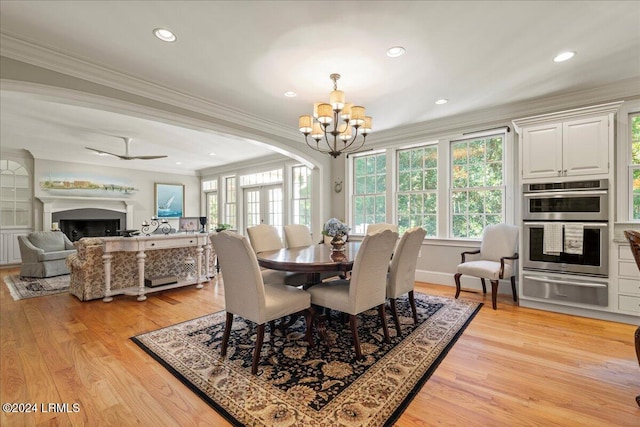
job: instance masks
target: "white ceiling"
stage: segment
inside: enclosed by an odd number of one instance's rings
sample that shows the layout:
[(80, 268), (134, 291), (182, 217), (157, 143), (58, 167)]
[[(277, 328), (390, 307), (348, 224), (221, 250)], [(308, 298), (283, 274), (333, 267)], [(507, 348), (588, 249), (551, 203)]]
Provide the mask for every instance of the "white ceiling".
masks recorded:
[[(0, 2), (0, 31), (3, 37), (2, 55), (29, 62), (27, 57), (7, 48), (7, 43), (26, 42), (55, 54), (58, 63), (70, 62), (99, 66), (119, 79), (152, 85), (178, 98), (211, 106), (211, 112), (251, 126), (262, 122), (267, 130), (279, 129), (281, 135), (294, 135), (299, 114), (308, 114), (313, 102), (326, 99), (332, 87), (329, 73), (341, 73), (338, 87), (346, 92), (347, 100), (367, 107), (367, 114), (373, 116), (375, 131), (395, 128), (440, 118), (538, 98), (573, 93), (631, 79), (640, 79), (640, 2), (610, 1), (567, 2), (563, 1), (173, 1), (23, 1)], [(270, 154), (269, 147), (237, 136), (229, 141), (223, 133), (99, 110), (39, 96), (28, 96), (8, 90), (1, 90), (2, 146), (27, 148), (46, 158), (74, 151), (74, 161), (96, 162), (96, 155), (80, 147), (86, 146), (125, 153), (121, 137), (132, 137), (131, 153), (135, 155), (168, 154), (169, 160), (129, 161), (124, 167), (192, 171)], [(166, 27), (178, 34), (176, 43), (162, 43), (151, 34), (155, 27)], [(552, 63), (553, 56), (564, 50), (578, 51), (576, 58), (564, 63)], [(406, 56), (388, 59), (385, 50), (398, 44), (406, 48)], [(298, 92), (296, 99), (282, 96), (287, 89)], [(433, 104), (438, 98), (448, 98), (450, 103), (440, 106)], [(101, 162), (116, 161), (101, 157)]]

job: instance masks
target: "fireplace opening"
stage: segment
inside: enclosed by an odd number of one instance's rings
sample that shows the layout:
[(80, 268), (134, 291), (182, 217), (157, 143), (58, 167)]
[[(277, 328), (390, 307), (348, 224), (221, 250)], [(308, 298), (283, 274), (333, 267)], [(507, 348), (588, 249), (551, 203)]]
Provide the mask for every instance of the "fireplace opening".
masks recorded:
[(90, 220), (60, 220), (59, 226), (62, 232), (72, 241), (76, 241), (84, 237), (92, 237), (117, 236), (120, 228), (118, 219), (92, 219)]
[(94, 237), (115, 236), (119, 235), (118, 231), (124, 228), (126, 223), (126, 213), (106, 209), (86, 208), (76, 209), (57, 212), (52, 214), (52, 222), (57, 223), (61, 231), (72, 241), (76, 241), (84, 237)]

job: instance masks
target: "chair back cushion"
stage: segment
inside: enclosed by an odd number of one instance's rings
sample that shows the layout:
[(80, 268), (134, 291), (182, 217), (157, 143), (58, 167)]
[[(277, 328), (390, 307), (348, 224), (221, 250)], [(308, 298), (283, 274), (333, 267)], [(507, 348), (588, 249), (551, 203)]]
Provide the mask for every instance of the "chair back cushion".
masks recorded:
[(256, 253), (265, 251), (282, 249), (283, 245), (282, 241), (275, 227), (267, 224), (260, 224), (255, 226), (247, 228), (247, 231), (251, 246)]
[(368, 225), (366, 230), (366, 234), (373, 234), (383, 230), (390, 230), (397, 233), (398, 231), (398, 227), (396, 224), (382, 223), (377, 223), (375, 224), (370, 224)]
[(309, 246), (313, 244), (310, 232), (307, 226), (300, 224), (290, 224), (285, 226), (284, 227), (284, 231), (287, 247), (291, 248), (298, 247)]
[(231, 231), (225, 231), (211, 235), (211, 239), (217, 255), (223, 277), (225, 305), (225, 309), (229, 312), (243, 317), (259, 324), (264, 323), (265, 313), (265, 296), (264, 285), (256, 256), (247, 238)]
[(517, 252), (517, 244), (519, 231), (517, 226), (501, 223), (502, 224), (490, 225), (484, 229), (480, 251), (480, 259), (485, 260), (500, 262), (500, 257), (511, 256)]
[(386, 289), (388, 268), (394, 247), (399, 234), (388, 229), (365, 237), (354, 260), (354, 264), (349, 289), (349, 306), (351, 314), (359, 313), (384, 303), (386, 299)]
[(45, 232), (33, 232), (28, 235), (28, 239), (34, 246), (43, 250), (46, 252), (59, 251), (65, 250), (65, 244), (64, 233), (57, 231), (49, 231)]
[(389, 280), (387, 286), (387, 297), (394, 298), (413, 290), (415, 281), (415, 273), (418, 254), (421, 248), (426, 232), (422, 227), (414, 227), (405, 232), (396, 247), (390, 267), (389, 274)]
[(640, 269), (640, 232), (632, 230), (625, 230), (624, 233), (626, 237), (630, 244), (630, 247), (638, 268)]

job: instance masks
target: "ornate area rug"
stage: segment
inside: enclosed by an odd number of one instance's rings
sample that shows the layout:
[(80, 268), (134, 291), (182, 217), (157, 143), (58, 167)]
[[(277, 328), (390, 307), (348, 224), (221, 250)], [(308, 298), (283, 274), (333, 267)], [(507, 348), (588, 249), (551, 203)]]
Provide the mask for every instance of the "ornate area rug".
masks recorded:
[(8, 288), (13, 299), (17, 300), (66, 292), (68, 292), (70, 284), (70, 274), (46, 278), (32, 278), (24, 277), (22, 278), (18, 275), (5, 276), (3, 280)]
[(402, 326), (402, 336), (397, 336), (392, 318), (388, 317), (391, 344), (385, 344), (376, 309), (359, 315), (359, 333), (364, 358), (356, 361), (348, 322), (343, 324), (339, 313), (332, 313), (327, 328), (329, 345), (316, 337), (316, 346), (310, 349), (304, 339), (304, 318), (300, 319), (284, 332), (278, 327), (273, 332), (267, 327), (258, 374), (254, 376), (250, 373), (256, 330), (255, 325), (235, 315), (226, 359), (220, 356), (220, 348), (224, 327), (225, 315), (223, 311), (136, 336), (131, 339), (159, 362), (234, 425), (253, 426), (371, 426), (392, 425), (430, 376), (483, 304), (415, 293), (419, 324), (414, 326), (407, 298), (397, 300)]

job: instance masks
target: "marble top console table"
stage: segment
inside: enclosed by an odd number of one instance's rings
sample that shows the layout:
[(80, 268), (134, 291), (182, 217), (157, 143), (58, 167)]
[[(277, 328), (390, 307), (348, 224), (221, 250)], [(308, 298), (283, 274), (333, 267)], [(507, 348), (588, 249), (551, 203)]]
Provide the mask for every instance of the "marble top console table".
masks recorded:
[[(114, 295), (122, 294), (129, 295), (137, 295), (137, 301), (146, 301), (146, 294), (159, 291), (195, 284), (197, 288), (203, 288), (203, 282), (210, 280), (209, 262), (203, 262), (203, 257), (208, 261), (211, 249), (209, 233), (175, 233), (177, 234), (125, 237), (103, 237), (103, 259), (105, 278), (105, 293), (104, 302), (112, 301)], [(194, 248), (195, 269), (194, 274), (183, 277), (179, 277), (176, 283), (151, 287), (145, 287), (145, 260), (147, 251), (157, 251), (176, 248), (190, 248)], [(136, 252), (138, 275), (138, 285), (115, 290), (111, 290), (111, 264), (114, 252)]]

